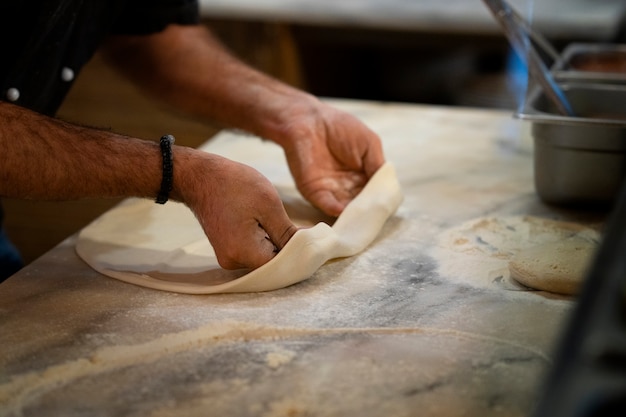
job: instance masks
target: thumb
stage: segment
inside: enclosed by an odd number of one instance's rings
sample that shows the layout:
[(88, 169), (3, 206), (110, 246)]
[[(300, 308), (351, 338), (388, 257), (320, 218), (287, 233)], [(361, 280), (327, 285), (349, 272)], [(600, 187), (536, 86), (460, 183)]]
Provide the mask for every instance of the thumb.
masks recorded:
[(369, 179), (371, 178), (385, 162), (384, 154), (380, 146), (372, 146), (365, 154), (363, 158), (363, 165), (365, 173)]
[(276, 211), (273, 216), (272, 216), (259, 220), (259, 224), (266, 232), (269, 238), (279, 252), (283, 248), (296, 232), (298, 229), (291, 221), (284, 210)]

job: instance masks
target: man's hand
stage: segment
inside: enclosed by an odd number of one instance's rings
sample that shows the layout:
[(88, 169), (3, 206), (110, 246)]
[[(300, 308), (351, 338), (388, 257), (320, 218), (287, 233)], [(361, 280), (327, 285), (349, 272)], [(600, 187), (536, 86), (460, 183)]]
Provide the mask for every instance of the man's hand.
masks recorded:
[(180, 109), (215, 122), (220, 126), (238, 128), (275, 142), (283, 147), (298, 188), (305, 198), (329, 215), (337, 216), (361, 189), (367, 181), (385, 161), (379, 137), (353, 116), (332, 107), (309, 94), (259, 72), (232, 56), (204, 26), (170, 26), (161, 33), (148, 36), (119, 36), (108, 41), (106, 55), (114, 64), (139, 85)]
[(226, 269), (249, 268), (257, 268), (272, 259), (285, 245), (297, 230), (288, 217), (276, 190), (266, 178), (253, 168), (215, 155), (193, 150), (178, 148), (176, 158), (175, 184), (176, 196), (188, 205), (196, 215), (215, 251), (219, 264)]
[(384, 162), (382, 146), (378, 136), (355, 117), (317, 100), (305, 99), (300, 106), (293, 102), (289, 107), (289, 115), (285, 119), (289, 121), (281, 129), (281, 138), (279, 142), (283, 147), (293, 176), (302, 195), (313, 204), (329, 215), (338, 216), (349, 202), (357, 195), (372, 176)]

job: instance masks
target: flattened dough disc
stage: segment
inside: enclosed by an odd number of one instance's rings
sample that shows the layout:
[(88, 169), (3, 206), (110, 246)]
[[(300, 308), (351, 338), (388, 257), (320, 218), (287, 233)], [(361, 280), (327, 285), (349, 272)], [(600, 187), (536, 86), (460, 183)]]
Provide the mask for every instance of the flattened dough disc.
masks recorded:
[[(580, 282), (585, 272), (585, 265), (601, 238), (601, 234), (594, 227), (572, 222), (532, 216), (487, 216), (473, 219), (451, 228), (442, 233), (433, 249), (432, 254), (438, 260), (440, 276), (481, 287), (514, 290), (524, 289), (517, 284), (535, 289), (564, 294), (569, 294)], [(573, 256), (577, 258), (571, 261), (566, 259)]]
[(582, 283), (589, 265), (597, 248), (597, 243), (580, 236), (574, 236), (555, 242), (550, 242), (525, 249), (516, 254), (509, 262), (509, 270), (513, 279), (528, 287), (536, 289), (560, 294), (571, 295), (577, 294)]
[(110, 277), (141, 286), (180, 293), (199, 294), (270, 291), (288, 286), (308, 278), (329, 259), (355, 255), (367, 247), (376, 237), (386, 221), (398, 208), (403, 198), (393, 166), (388, 163), (380, 168), (357, 197), (348, 205), (332, 227), (322, 222), (310, 228), (299, 230), (275, 258), (261, 267), (252, 271), (247, 270), (229, 271), (220, 268), (214, 252), (192, 212), (180, 203), (169, 202), (162, 206), (144, 199), (131, 199), (105, 214), (83, 229), (78, 237), (76, 248), (78, 255), (95, 270)]

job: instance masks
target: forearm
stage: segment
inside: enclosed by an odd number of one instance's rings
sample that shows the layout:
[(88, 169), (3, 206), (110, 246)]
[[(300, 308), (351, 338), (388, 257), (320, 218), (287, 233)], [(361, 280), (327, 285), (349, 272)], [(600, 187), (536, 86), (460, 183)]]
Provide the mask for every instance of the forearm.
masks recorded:
[(257, 136), (274, 141), (283, 147), (291, 172), (302, 195), (328, 214), (337, 216), (358, 192), (384, 161), (382, 146), (377, 135), (352, 115), (334, 108), (310, 95), (252, 69), (229, 54), (206, 29), (200, 26), (172, 26), (160, 33), (144, 37), (117, 37), (110, 40), (105, 49), (112, 62), (116, 63), (128, 76), (147, 90), (151, 91), (180, 109), (216, 121), (223, 127), (233, 127), (245, 130)]
[[(108, 132), (73, 125), (0, 101), (0, 196), (44, 200), (63, 200), (93, 197), (140, 197), (155, 198), (160, 188), (162, 177), (162, 157), (158, 143), (118, 135)], [(287, 215), (276, 191), (262, 175), (253, 169), (212, 154), (186, 147), (173, 146), (174, 178), (173, 188), (170, 198), (185, 203), (195, 214), (214, 248), (219, 262), (225, 268), (255, 268), (269, 261), (275, 254), (275, 250), (283, 247), (296, 230)]]
[(49, 200), (61, 200), (94, 197), (110, 197), (129, 196), (154, 197), (159, 190), (161, 174), (161, 158), (158, 145), (149, 141), (128, 138), (109, 132), (74, 125), (50, 118), (10, 104), (0, 102), (0, 155), (4, 156), (0, 168), (0, 195), (8, 197)]
[(288, 116), (285, 111), (294, 112), (294, 106), (300, 106), (302, 112), (314, 111), (318, 103), (316, 98), (268, 76), (244, 64), (234, 57), (203, 27), (171, 26), (162, 33), (146, 36), (112, 38), (105, 47), (106, 55), (112, 63), (143, 88), (180, 109), (213, 121), (224, 127), (233, 127), (245, 130), (262, 137), (279, 142), (287, 135), (283, 134)]

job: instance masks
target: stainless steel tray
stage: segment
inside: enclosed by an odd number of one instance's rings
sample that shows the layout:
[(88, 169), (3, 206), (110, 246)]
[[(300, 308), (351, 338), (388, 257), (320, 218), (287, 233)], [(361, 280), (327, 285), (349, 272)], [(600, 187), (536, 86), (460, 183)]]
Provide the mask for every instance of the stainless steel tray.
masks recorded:
[(566, 205), (579, 204), (612, 204), (623, 180), (626, 169), (626, 86), (620, 86), (604, 84), (560, 84), (579, 117), (561, 116), (540, 88), (536, 88), (529, 96), (525, 108), (515, 116), (532, 123), (531, 133), (534, 141), (534, 178), (536, 191), (543, 200), (549, 203)]

